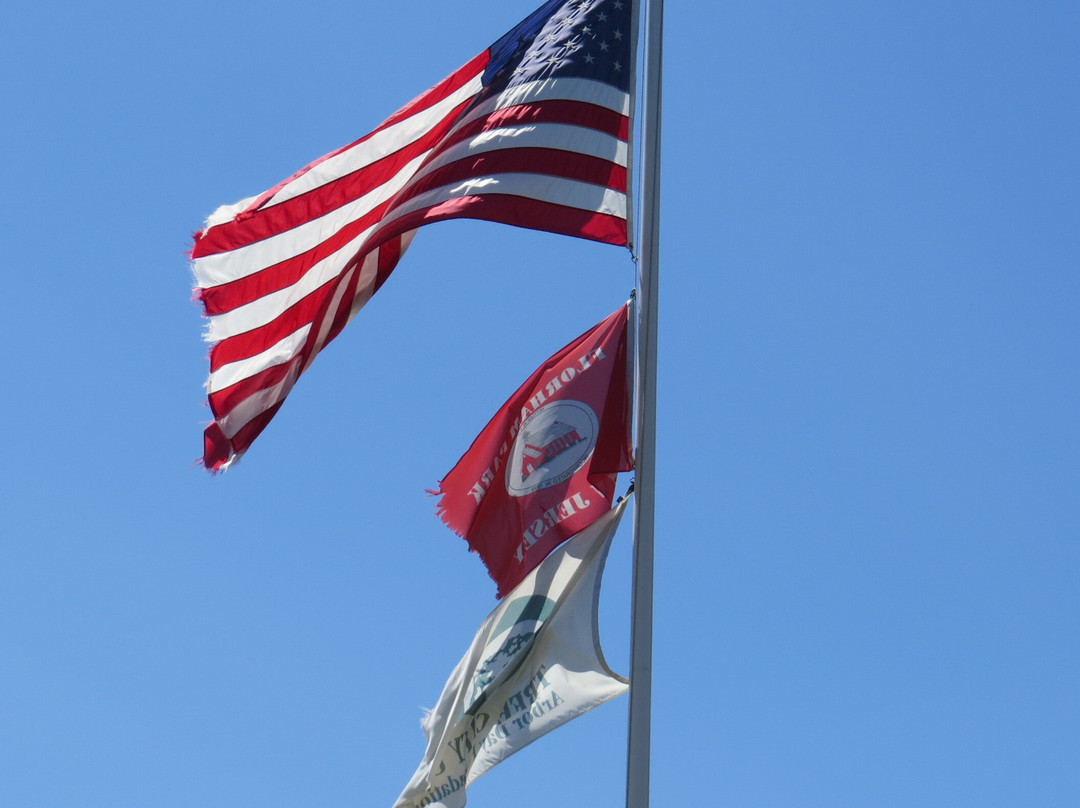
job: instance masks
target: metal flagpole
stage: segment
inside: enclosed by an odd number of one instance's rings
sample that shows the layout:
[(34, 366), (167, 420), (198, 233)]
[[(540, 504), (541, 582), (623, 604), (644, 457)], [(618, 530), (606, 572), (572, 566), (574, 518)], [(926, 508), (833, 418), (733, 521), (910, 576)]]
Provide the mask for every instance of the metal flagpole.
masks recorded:
[(627, 808), (649, 808), (652, 645), (653, 534), (655, 493), (656, 376), (659, 242), (659, 211), (663, 0), (644, 0), (644, 18), (643, 93), (639, 103), (642, 116), (641, 180), (640, 193), (641, 198), (639, 257), (640, 284), (639, 301), (641, 323), (638, 332), (638, 383), (636, 387), (636, 418), (637, 446), (635, 468), (635, 498), (627, 774)]

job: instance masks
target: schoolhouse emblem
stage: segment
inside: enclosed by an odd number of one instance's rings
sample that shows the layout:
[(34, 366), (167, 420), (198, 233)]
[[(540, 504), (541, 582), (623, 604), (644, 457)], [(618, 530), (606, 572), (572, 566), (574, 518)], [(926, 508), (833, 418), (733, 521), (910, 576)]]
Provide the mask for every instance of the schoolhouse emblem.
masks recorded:
[(595, 447), (599, 424), (597, 416), (590, 406), (580, 401), (564, 399), (548, 403), (534, 412), (523, 422), (514, 442), (506, 472), (506, 489), (511, 496), (521, 497), (564, 481), (581, 468), (591, 455)]

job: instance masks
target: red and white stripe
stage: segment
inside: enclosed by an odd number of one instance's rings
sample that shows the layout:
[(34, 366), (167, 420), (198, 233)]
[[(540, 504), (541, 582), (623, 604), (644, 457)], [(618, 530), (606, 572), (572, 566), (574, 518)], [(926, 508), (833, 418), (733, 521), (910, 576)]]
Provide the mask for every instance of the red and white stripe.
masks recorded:
[(212, 344), (207, 396), (215, 421), (206, 429), (204, 463), (209, 469), (222, 470), (242, 454), (275, 414), (299, 376), (386, 280), (421, 224), (456, 217), (484, 219), (617, 244), (626, 244), (628, 94), (607, 84), (584, 79), (554, 78), (515, 87), (474, 106), (489, 57), (486, 51), (396, 113), (369, 135), (316, 161), (262, 195), (216, 210), (197, 237), (192, 254), (198, 293), (209, 321), (206, 337)]

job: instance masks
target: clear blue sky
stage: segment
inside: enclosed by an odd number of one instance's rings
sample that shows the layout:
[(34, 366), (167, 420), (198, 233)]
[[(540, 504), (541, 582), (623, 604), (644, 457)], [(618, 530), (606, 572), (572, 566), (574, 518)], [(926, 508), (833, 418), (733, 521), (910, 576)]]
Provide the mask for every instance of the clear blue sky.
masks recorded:
[[(1080, 434), (1080, 149), (1080, 5), (1072, 1), (669, 2), (665, 75), (653, 804), (796, 808), (1072, 806), (1080, 797)], [(496, 407), (545, 356), (614, 310), (634, 283), (625, 250), (481, 223), (449, 222), (423, 229), (389, 283), (303, 379), (278, 417), (237, 467), (216, 479), (198, 469), (207, 356), (185, 256), (192, 233), (217, 206), (262, 191), (315, 157), (354, 139), (509, 30), (539, 2), (197, 2), (21, 4), (5, 12), (2, 94), (4, 293), (0, 297), (6, 437), (0, 480), (0, 804), (30, 808), (390, 806), (424, 750), (418, 722), (495, 599), (483, 566), (437, 519), (426, 491), (449, 469)], [(620, 806), (624, 794), (625, 697), (555, 732), (486, 775), (470, 791), (471, 806)], [(630, 534), (620, 533), (605, 579), (601, 632), (613, 667), (626, 672)]]

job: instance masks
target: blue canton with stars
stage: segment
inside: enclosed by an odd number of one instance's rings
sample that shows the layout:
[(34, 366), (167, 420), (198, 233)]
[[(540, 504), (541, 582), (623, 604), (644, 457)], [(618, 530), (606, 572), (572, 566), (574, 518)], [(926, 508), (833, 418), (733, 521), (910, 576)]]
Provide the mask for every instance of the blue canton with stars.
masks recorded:
[(518, 85), (546, 78), (565, 77), (592, 79), (612, 85), (628, 92), (632, 66), (631, 27), (632, 0), (550, 0), (489, 48), (490, 61), (483, 77), (485, 88), (480, 97), (487, 97)]

